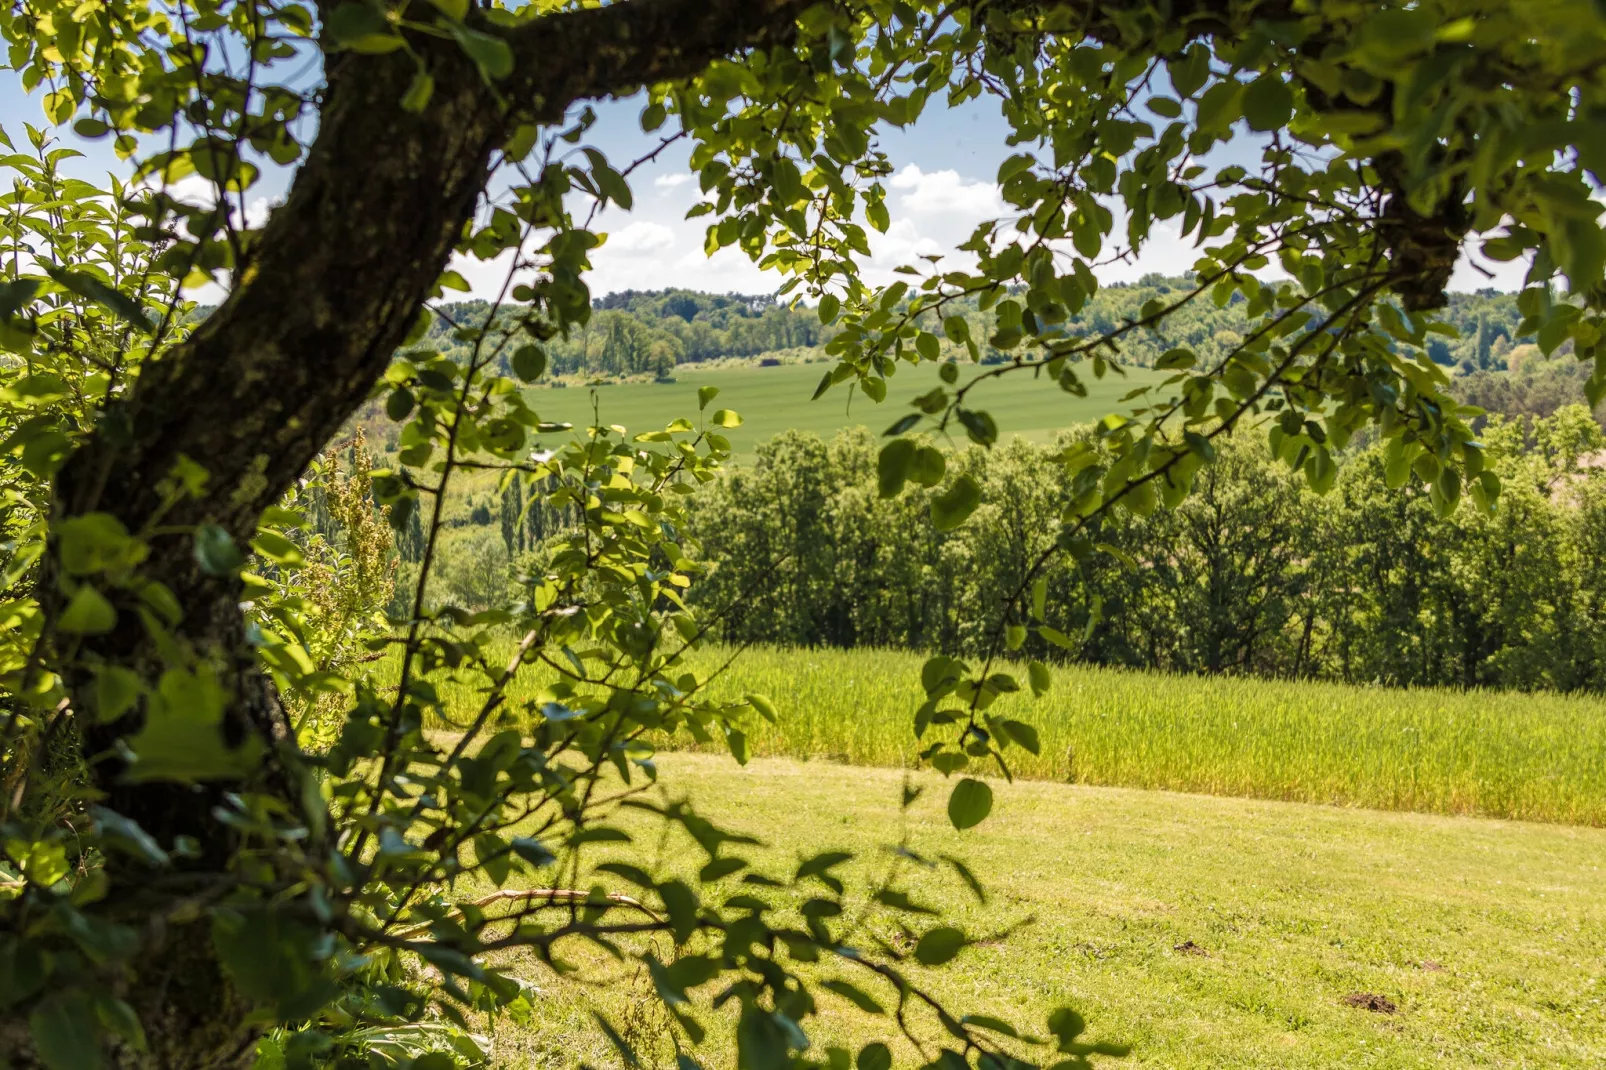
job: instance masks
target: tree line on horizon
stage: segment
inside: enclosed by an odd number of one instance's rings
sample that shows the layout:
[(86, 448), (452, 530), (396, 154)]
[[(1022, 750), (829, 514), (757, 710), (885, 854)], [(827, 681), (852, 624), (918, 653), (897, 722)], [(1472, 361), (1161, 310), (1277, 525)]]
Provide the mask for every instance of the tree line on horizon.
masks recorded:
[[(720, 294), (677, 288), (648, 291), (620, 291), (593, 299), (590, 319), (582, 326), (543, 342), (551, 374), (562, 375), (669, 378), (677, 365), (726, 358), (754, 358), (809, 351), (824, 357), (823, 349), (837, 333), (837, 326), (823, 324), (815, 308), (789, 304), (774, 295)], [(1504, 371), (1513, 352), (1534, 340), (1518, 332), (1522, 317), (1513, 294), (1485, 288), (1474, 293), (1452, 292), (1442, 318), (1457, 329), (1460, 337), (1430, 336), (1426, 352), (1436, 363), (1466, 375)], [(1248, 325), (1242, 294), (1222, 306), (1199, 300), (1167, 317), (1163, 329), (1131, 332), (1123, 341), (1119, 359), (1132, 366), (1149, 367), (1168, 350), (1185, 345), (1204, 358), (1222, 356), (1242, 341)], [(1151, 273), (1134, 282), (1103, 284), (1071, 322), (1090, 336), (1103, 335), (1134, 318), (1150, 300), (1175, 301), (1198, 284), (1194, 276)], [(965, 320), (981, 364), (997, 364), (1012, 359), (1009, 351), (992, 343), (992, 316), (974, 296), (952, 302), (946, 311)], [(490, 306), (482, 300), (442, 304), (424, 342), (450, 351), (457, 328), (483, 323)], [(946, 356), (969, 359), (964, 346), (949, 339), (942, 344)], [(924, 326), (941, 334), (943, 325), (927, 313)], [(518, 318), (517, 307), (498, 313), (510, 323)]]

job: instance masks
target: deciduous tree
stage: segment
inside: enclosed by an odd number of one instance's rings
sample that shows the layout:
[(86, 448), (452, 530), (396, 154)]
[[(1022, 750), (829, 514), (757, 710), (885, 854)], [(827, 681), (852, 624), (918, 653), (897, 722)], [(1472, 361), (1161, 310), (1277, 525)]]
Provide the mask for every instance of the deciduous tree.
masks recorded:
[[(742, 711), (710, 703), (676, 656), (704, 627), (677, 593), (697, 576), (695, 549), (680, 540), (678, 497), (723, 456), (724, 409), (628, 441), (602, 427), (553, 453), (529, 453), (543, 426), (510, 378), (490, 374), (505, 354), (517, 379), (541, 375), (541, 347), (464, 325), (465, 359), (404, 349), (433, 295), (463, 285), (450, 256), (516, 257), (502, 296), (537, 340), (582, 326), (591, 311), (584, 271), (613, 209), (629, 210), (632, 167), (589, 146), (590, 100), (639, 98), (644, 159), (682, 139), (702, 185), (710, 251), (733, 246), (780, 274), (785, 295), (813, 297), (839, 363), (821, 382), (886, 398), (898, 368), (951, 344), (1008, 358), (918, 398), (881, 455), (882, 492), (931, 482), (937, 528), (958, 526), (980, 505), (979, 485), (900, 436), (923, 427), (993, 443), (1009, 419), (984, 409), (990, 379), (1025, 374), (1068, 392), (1120, 369), (1122, 340), (1192, 302), (1245, 299), (1253, 329), (1211, 363), (1180, 347), (1159, 361), (1175, 375), (1099, 425), (1099, 442), (1062, 457), (1075, 474), (1058, 538), (999, 600), (992, 654), (1049, 625), (1035, 582), (1050, 554), (1097, 554), (1105, 515), (1181, 502), (1224, 434), (1259, 433), (1318, 489), (1333, 485), (1337, 452), (1364, 426), (1387, 436), (1389, 482), (1425, 481), (1438, 508), (1491, 507), (1499, 488), (1439, 369), (1421, 353), (1457, 257), (1469, 241), (1497, 260), (1533, 257), (1519, 333), (1596, 358), (1606, 245), (1596, 219), (1606, 25), (1590, 0), (622, 0), (610, 4), (251, 0), (14, 1), (4, 22), (10, 62), (56, 123), (112, 140), (141, 183), (102, 192), (65, 180), (43, 133), (6, 210), (9, 273), (3, 294), (9, 514), (22, 543), (9, 568), (5, 832), (8, 899), (0, 955), (0, 1046), (18, 1066), (237, 1066), (274, 1025), (293, 1059), (337, 1059), (340, 1020), (407, 1020), (421, 984), (403, 966), (421, 955), (451, 998), (489, 1006), (521, 998), (509, 976), (474, 956), (666, 929), (687, 949), (673, 962), (646, 960), (686, 1039), (703, 1035), (685, 993), (722, 977), (744, 1068), (849, 1058), (806, 1047), (816, 991), (874, 1009), (876, 997), (809, 964), (823, 957), (876, 986), (901, 1025), (924, 995), (905, 978), (898, 949), (858, 948), (829, 855), (780, 880), (817, 889), (797, 926), (770, 914), (760, 874), (741, 895), (699, 897), (683, 879), (618, 862), (608, 872), (646, 903), (546, 894), (500, 923), (452, 890), (471, 872), (497, 883), (620, 834), (596, 808), (649, 769), (648, 738), (719, 733), (743, 757), (742, 717), (771, 712), (759, 696)], [(280, 499), (356, 409), (377, 392), (403, 429), (400, 469), (373, 478), (393, 521), (429, 513), (412, 611), (374, 645), (395, 651), (396, 682), (308, 674), (293, 641), (240, 609), (283, 597), (272, 572), (299, 552)], [(999, 103), (1014, 151), (997, 172), (1006, 209), (946, 261), (911, 265), (902, 282), (871, 287), (860, 268), (890, 216), (879, 130), (983, 96)], [(425, 610), (446, 482), (468, 462), (535, 482), (584, 516), (520, 607), (486, 614)], [(951, 773), (1034, 742), (987, 706), (1017, 683), (988, 656), (980, 666), (937, 659), (925, 674), (931, 762)], [(1108, 261), (1140, 251), (1161, 223), (1199, 244), (1198, 282), (1089, 337), (1066, 327)], [(1006, 1024), (940, 1010), (941, 1065), (1031, 1057)], [(280, 694), (325, 687), (349, 696), (340, 739), (324, 753), (299, 748)], [(485, 699), (453, 742), (429, 735), (435, 671), (473, 675)], [(711, 881), (747, 869), (736, 840), (672, 805)], [(507, 680), (533, 658), (558, 666), (568, 679), (523, 720), (504, 709)], [(288, 195), (260, 228), (247, 225), (244, 199), (267, 167), (295, 168)], [(177, 284), (226, 280), (228, 298), (190, 331), (176, 313)], [(942, 926), (912, 934), (920, 963), (951, 960), (967, 937)], [(961, 828), (985, 818), (992, 792), (967, 776), (949, 806)], [(1080, 1018), (1062, 1011), (1048, 1022), (1060, 1053), (1085, 1058)], [(1216, 167), (1210, 151), (1248, 129), (1259, 163)], [(946, 306), (974, 296), (993, 317), (984, 338)], [(194, 174), (213, 188), (203, 204), (174, 198), (171, 184)], [(879, 901), (908, 927), (920, 918), (889, 884)]]

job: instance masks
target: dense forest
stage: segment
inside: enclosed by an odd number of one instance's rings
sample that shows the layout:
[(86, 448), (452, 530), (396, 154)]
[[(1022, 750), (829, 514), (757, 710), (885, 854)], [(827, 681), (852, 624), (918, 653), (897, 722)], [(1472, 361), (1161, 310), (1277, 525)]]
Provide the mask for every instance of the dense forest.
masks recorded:
[[(1053, 628), (1021, 640), (1020, 655), (1194, 673), (1239, 673), (1409, 685), (1602, 690), (1606, 685), (1606, 583), (1594, 564), (1606, 550), (1606, 472), (1596, 466), (1606, 439), (1584, 408), (1575, 404), (1542, 421), (1494, 419), (1487, 430), (1488, 451), (1505, 487), (1493, 516), (1466, 505), (1446, 518), (1437, 517), (1424, 491), (1387, 489), (1383, 449), (1368, 447), (1346, 460), (1334, 492), (1320, 496), (1270, 455), (1258, 433), (1233, 437), (1181, 507), (1111, 521), (1089, 537), (1109, 554), (1060, 555), (1048, 569), (1041, 603)], [(929, 491), (882, 501), (877, 489), (877, 440), (863, 431), (833, 439), (788, 432), (767, 444), (752, 469), (731, 473), (698, 499), (694, 527), (717, 571), (693, 594), (722, 610), (726, 639), (815, 646), (874, 646), (973, 654), (986, 650), (999, 592), (1019, 587), (1032, 561), (1056, 540), (1070, 483), (1064, 447), (1086, 436), (1069, 433), (1059, 446), (1011, 445), (952, 454), (949, 461), (982, 484), (984, 504), (964, 528), (943, 534), (928, 524)]]
[[(545, 343), (550, 371), (559, 376), (671, 376), (676, 365), (725, 358), (821, 358), (834, 332), (811, 307), (785, 305), (773, 296), (705, 293), (679, 289), (626, 291), (596, 298), (588, 323)], [(1485, 290), (1474, 294), (1453, 293), (1441, 317), (1457, 329), (1459, 337), (1433, 336), (1428, 343), (1429, 355), (1437, 362), (1467, 374), (1503, 370), (1513, 348), (1532, 340), (1515, 336), (1521, 318), (1514, 295)], [(1168, 349), (1186, 345), (1206, 360), (1223, 355), (1242, 340), (1246, 324), (1241, 293), (1222, 306), (1197, 300), (1168, 317), (1163, 331), (1137, 330), (1123, 338), (1120, 358), (1131, 365), (1149, 366)], [(1193, 278), (1151, 274), (1134, 283), (1103, 285), (1070, 323), (1094, 337), (1141, 317), (1149, 302), (1173, 303), (1197, 285)], [(983, 364), (1011, 360), (1012, 352), (997, 345), (995, 314), (972, 297), (950, 303), (944, 313), (965, 318)], [(490, 308), (483, 300), (440, 305), (427, 343), (447, 349), (457, 345), (456, 329), (481, 324)], [(945, 356), (966, 356), (963, 347), (949, 341), (942, 343)], [(934, 313), (925, 313), (923, 326), (941, 333)], [(501, 313), (510, 325), (517, 321), (518, 308)]]

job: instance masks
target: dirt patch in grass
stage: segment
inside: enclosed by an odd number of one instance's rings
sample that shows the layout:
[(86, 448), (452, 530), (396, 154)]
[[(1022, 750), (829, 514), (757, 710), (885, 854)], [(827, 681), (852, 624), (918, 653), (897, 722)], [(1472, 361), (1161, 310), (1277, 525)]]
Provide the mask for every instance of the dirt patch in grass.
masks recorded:
[(1386, 997), (1376, 993), (1354, 992), (1345, 996), (1342, 1001), (1345, 1005), (1377, 1013), (1393, 1015), (1398, 1010), (1397, 1005)]
[(1207, 957), (1209, 953), (1206, 949), (1189, 939), (1174, 945), (1173, 950), (1178, 953), (1188, 955)]

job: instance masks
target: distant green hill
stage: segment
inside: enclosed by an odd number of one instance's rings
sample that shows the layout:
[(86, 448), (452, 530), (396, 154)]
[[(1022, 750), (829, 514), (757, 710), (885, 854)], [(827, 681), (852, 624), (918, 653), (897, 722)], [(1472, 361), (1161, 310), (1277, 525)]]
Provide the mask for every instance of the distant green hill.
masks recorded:
[[(819, 351), (838, 331), (839, 325), (822, 325), (814, 308), (781, 304), (773, 295), (713, 294), (677, 289), (628, 291), (596, 298), (590, 320), (564, 337), (547, 340), (550, 375), (604, 375), (679, 374), (676, 367), (724, 358), (751, 358), (801, 351)], [(1438, 363), (1468, 372), (1505, 368), (1505, 352), (1528, 339), (1516, 333), (1521, 319), (1514, 296), (1486, 289), (1475, 294), (1453, 293), (1437, 316), (1455, 327), (1460, 337), (1432, 336), (1428, 353)], [(1122, 362), (1129, 366), (1147, 366), (1171, 347), (1188, 346), (1205, 362), (1225, 357), (1250, 328), (1244, 317), (1242, 296), (1219, 308), (1206, 293), (1167, 318), (1164, 332), (1133, 330), (1120, 340)], [(1140, 318), (1142, 307), (1151, 300), (1174, 302), (1196, 285), (1194, 278), (1150, 274), (1135, 282), (1104, 285), (1067, 323), (1072, 335), (1098, 335)], [(995, 311), (983, 311), (975, 296), (947, 303), (942, 315), (961, 315), (980, 344), (983, 363), (1004, 362), (1016, 354), (993, 347)], [(490, 309), (482, 300), (440, 306), (443, 314), (429, 334), (428, 343), (446, 352), (461, 345), (448, 324), (482, 324)], [(933, 312), (916, 322), (940, 334), (940, 322)], [(943, 342), (944, 355), (955, 356), (959, 348)], [(516, 317), (518, 305), (500, 313), (510, 321)]]
[[(938, 384), (935, 365), (903, 366), (889, 382), (886, 401), (878, 405), (841, 384), (817, 400), (810, 400), (820, 380), (833, 365), (818, 363), (707, 369), (684, 365), (676, 369), (676, 383), (633, 383), (595, 387), (539, 388), (529, 391), (530, 402), (543, 419), (585, 426), (593, 422), (593, 398), (602, 424), (622, 424), (632, 432), (659, 429), (680, 415), (695, 420), (698, 414), (697, 391), (701, 386), (717, 386), (721, 392), (708, 409), (729, 408), (743, 416), (743, 425), (725, 432), (738, 458), (751, 454), (757, 444), (787, 429), (813, 431), (827, 437), (842, 428), (864, 425), (879, 433), (910, 410), (909, 401)], [(1026, 373), (1010, 373), (976, 389), (973, 407), (991, 411), (1005, 438), (1016, 435), (1037, 441), (1049, 440), (1061, 429), (1089, 422), (1123, 407), (1118, 400), (1131, 389), (1163, 380), (1163, 374), (1137, 368), (1124, 377), (1112, 373), (1103, 381), (1088, 380), (1088, 397), (1079, 399)], [(961, 383), (982, 369), (962, 369)]]

